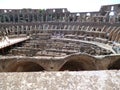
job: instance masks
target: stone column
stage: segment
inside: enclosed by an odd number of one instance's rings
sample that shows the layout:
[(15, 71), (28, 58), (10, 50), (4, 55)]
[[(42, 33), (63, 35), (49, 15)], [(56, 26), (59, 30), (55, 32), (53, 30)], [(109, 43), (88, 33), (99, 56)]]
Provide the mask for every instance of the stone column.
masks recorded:
[(17, 26), (17, 34), (19, 37), (19, 26)]
[(15, 34), (15, 26), (12, 26), (12, 34)]
[(34, 28), (35, 34), (37, 34), (37, 31), (36, 33), (37, 29), (36, 24)]
[(21, 34), (24, 34), (24, 26), (22, 24), (21, 29)]
[(28, 36), (28, 26), (26, 26), (26, 31), (25, 31)]
[(39, 34), (40, 33), (41, 27), (39, 24), (38, 29)]
[(30, 26), (30, 34), (32, 34), (32, 26)]

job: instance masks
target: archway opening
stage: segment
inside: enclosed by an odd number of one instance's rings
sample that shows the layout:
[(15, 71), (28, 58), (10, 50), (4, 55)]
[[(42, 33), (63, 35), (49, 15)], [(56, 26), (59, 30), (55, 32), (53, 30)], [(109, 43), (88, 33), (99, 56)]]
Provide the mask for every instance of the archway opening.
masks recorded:
[(60, 70), (61, 71), (78, 71), (85, 70), (84, 65), (82, 62), (73, 61), (69, 61), (65, 63)]
[(120, 59), (116, 61), (107, 68), (110, 70), (120, 70)]
[(8, 71), (13, 72), (33, 72), (44, 71), (44, 68), (38, 64), (37, 64), (33, 62), (18, 62), (20, 63), (16, 63), (15, 66), (14, 66)]

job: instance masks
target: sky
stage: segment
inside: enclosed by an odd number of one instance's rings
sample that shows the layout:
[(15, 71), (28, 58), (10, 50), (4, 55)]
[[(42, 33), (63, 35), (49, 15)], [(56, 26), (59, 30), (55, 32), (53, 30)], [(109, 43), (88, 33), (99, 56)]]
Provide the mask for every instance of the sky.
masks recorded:
[(120, 4), (120, 0), (0, 0), (0, 9), (20, 9), (25, 8), (40, 9), (55, 8), (67, 8), (69, 11), (74, 12), (80, 12), (95, 11), (99, 11), (99, 10), (102, 5), (115, 4)]

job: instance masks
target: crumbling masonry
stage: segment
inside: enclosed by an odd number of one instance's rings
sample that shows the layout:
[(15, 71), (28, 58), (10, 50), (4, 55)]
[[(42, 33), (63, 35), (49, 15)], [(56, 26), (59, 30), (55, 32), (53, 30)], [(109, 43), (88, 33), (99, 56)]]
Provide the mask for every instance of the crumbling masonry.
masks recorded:
[(102, 6), (98, 12), (69, 12), (66, 8), (54, 9), (45, 9), (47, 10), (39, 9), (0, 9), (0, 44), (1, 42), (0, 51), (0, 72), (23, 72), (46, 71), (66, 71), (64, 70), (70, 71), (93, 70), (103, 70), (120, 69), (120, 4), (116, 4), (114, 5), (110, 5)]

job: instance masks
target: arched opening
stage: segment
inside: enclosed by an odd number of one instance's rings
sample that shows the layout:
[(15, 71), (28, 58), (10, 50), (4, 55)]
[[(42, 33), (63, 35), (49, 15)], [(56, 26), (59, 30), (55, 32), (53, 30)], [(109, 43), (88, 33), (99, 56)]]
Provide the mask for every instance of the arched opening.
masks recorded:
[(114, 9), (114, 6), (111, 6), (111, 11), (115, 10)]
[(89, 17), (92, 15), (90, 13), (86, 13), (86, 16)]
[(63, 8), (62, 12), (64, 13), (65, 11)]
[(85, 70), (84, 65), (83, 67), (83, 63), (78, 62), (74, 61), (69, 61), (65, 63), (60, 70), (61, 71), (78, 71)]
[[(94, 58), (88, 57), (83, 55), (81, 56), (73, 56), (69, 57), (69, 60), (65, 63), (63, 64), (59, 70), (62, 71), (78, 71), (89, 70), (87, 71), (92, 70), (97, 70), (95, 63)], [(67, 57), (67, 59), (68, 59), (68, 58)]]
[(57, 12), (55, 11), (57, 10), (53, 9), (53, 13)]
[(79, 17), (80, 15), (80, 13), (78, 13), (75, 15)]
[(120, 59), (116, 61), (110, 65), (108, 67), (109, 70), (114, 70), (115, 69), (119, 70), (120, 68)]
[(109, 14), (109, 16), (114, 16), (115, 14), (112, 10)]
[(7, 71), (11, 72), (31, 72), (44, 71), (44, 68), (39, 65), (39, 64), (32, 62), (19, 62), (14, 65), (16, 66), (14, 66)]
[(4, 10), (4, 13), (7, 13), (7, 10)]

